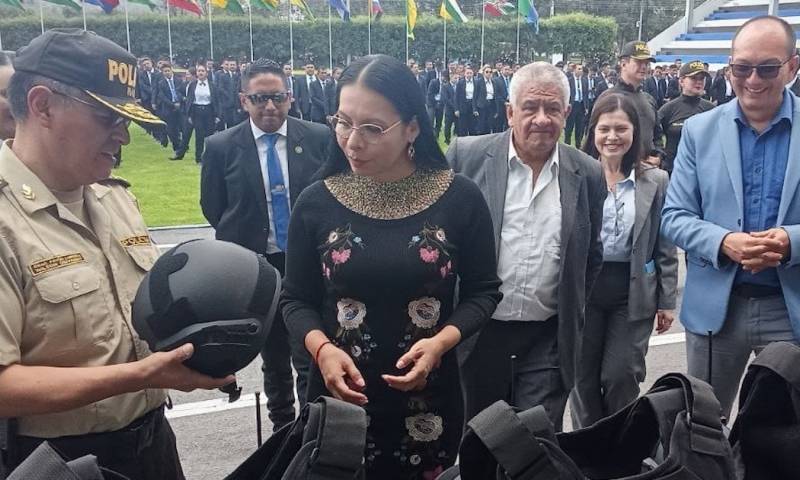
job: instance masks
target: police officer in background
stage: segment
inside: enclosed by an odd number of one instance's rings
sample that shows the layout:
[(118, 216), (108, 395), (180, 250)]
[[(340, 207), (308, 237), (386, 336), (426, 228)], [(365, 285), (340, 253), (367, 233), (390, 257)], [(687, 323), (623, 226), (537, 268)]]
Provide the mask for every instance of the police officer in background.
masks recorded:
[(128, 126), (131, 120), (144, 125), (162, 123), (134, 100), (136, 59), (123, 48), (91, 32), (73, 29), (47, 31), (18, 52), (7, 94), (16, 123), (16, 137), (0, 146), (0, 395), (0, 418), (15, 419), (16, 436), (7, 443), (6, 461), (12, 468), (45, 440), (70, 459), (93, 453), (101, 465), (134, 479), (184, 479), (173, 433), (163, 413), (168, 388), (188, 391), (198, 388), (217, 388), (234, 381), (233, 376), (216, 380), (188, 369), (183, 363), (194, 351), (189, 343), (171, 351), (152, 354), (131, 326), (131, 304), (139, 284), (158, 255), (126, 181), (109, 177), (117, 149), (129, 142)]
[(689, 118), (697, 114), (713, 109), (715, 105), (709, 101), (702, 98), (705, 93), (705, 86), (710, 75), (701, 61), (694, 60), (683, 64), (679, 72), (679, 79), (681, 95), (662, 106), (658, 112), (658, 121), (666, 137), (666, 154), (661, 167), (671, 175), (674, 161), (680, 140), (683, 123)]

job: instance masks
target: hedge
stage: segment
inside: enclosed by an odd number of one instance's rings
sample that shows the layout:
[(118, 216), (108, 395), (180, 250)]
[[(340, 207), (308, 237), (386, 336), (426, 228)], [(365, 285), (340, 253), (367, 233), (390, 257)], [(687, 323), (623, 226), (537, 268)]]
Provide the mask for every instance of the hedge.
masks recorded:
[[(617, 25), (613, 18), (591, 16), (580, 12), (541, 19), (539, 35), (523, 22), (520, 29), (520, 61), (524, 63), (546, 54), (555, 53), (602, 60), (613, 51)], [(211, 57), (234, 56), (240, 58), (249, 58), (250, 52), (248, 17), (215, 14), (213, 18), (214, 52), (210, 56), (208, 20), (188, 15), (173, 15), (171, 25), (174, 55), (179, 62)], [(167, 23), (166, 15), (146, 14), (130, 17), (131, 51), (138, 55), (160, 56), (168, 53)], [(321, 65), (327, 65), (329, 49), (327, 17), (313, 21), (294, 22), (294, 63), (313, 61)], [(253, 39), (255, 56), (287, 61), (289, 56), (289, 27), (287, 21), (253, 15)], [(334, 63), (344, 64), (349, 57), (367, 54), (367, 17), (363, 16), (346, 23), (336, 19), (332, 23)], [(516, 16), (510, 16), (504, 19), (486, 20), (484, 60), (489, 61), (502, 58), (513, 62), (516, 52)], [(419, 17), (414, 33), (416, 40), (409, 40), (410, 57), (420, 59), (441, 59), (443, 55), (443, 22), (429, 13)], [(388, 54), (405, 59), (405, 17), (384, 15), (379, 21), (372, 21), (372, 52)], [(473, 20), (463, 24), (447, 24), (448, 59), (480, 60), (480, 22)], [(38, 15), (24, 15), (0, 20), (3, 48), (16, 50), (41, 33)], [(126, 47), (125, 17), (116, 12), (111, 16), (88, 16), (88, 28)], [(81, 17), (47, 18), (46, 27), (83, 27)]]

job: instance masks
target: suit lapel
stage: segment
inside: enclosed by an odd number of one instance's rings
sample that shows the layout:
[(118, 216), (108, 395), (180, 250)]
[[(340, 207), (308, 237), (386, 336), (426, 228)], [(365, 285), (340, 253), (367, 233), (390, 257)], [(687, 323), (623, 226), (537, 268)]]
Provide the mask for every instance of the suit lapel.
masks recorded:
[(725, 164), (729, 174), (735, 194), (737, 202), (738, 213), (741, 219), (743, 204), (743, 183), (741, 161), (740, 146), (738, 128), (734, 115), (735, 110), (738, 104), (735, 102), (730, 102), (723, 107), (727, 110), (723, 111), (722, 120), (719, 125), (720, 140)]
[(647, 175), (641, 175), (636, 178), (635, 189), (635, 216), (633, 238), (633, 244), (635, 245), (649, 216), (651, 207), (657, 191), (657, 184), (649, 179)]
[(304, 133), (304, 128), (301, 123), (291, 117), (287, 117), (287, 156), (289, 176), (290, 199), (290, 203), (292, 207), (300, 193), (307, 185), (302, 184), (303, 180), (310, 177), (305, 171), (308, 164), (305, 157), (309, 154), (302, 148)]
[(800, 121), (800, 100), (790, 95), (789, 97), (793, 103), (792, 125), (788, 159), (777, 220), (778, 225), (783, 224), (789, 207), (794, 199), (798, 182), (800, 182), (800, 166), (797, 161), (792, 160), (797, 159), (800, 154)]
[[(558, 143), (560, 165), (558, 171), (558, 176), (562, 214), (562, 222), (560, 254), (562, 261), (566, 256), (565, 248), (568, 244), (574, 228), (578, 199), (581, 183), (581, 175), (570, 154), (567, 148)], [(563, 272), (563, 267), (566, 262), (561, 261)]]
[(502, 226), (508, 174), (508, 165), (509, 143), (512, 130), (510, 128), (505, 134), (496, 136), (495, 142), (498, 142), (486, 149), (486, 177), (488, 197), (488, 204), (492, 218), (498, 219), (494, 225), (495, 229), (495, 238), (497, 247), (499, 252), (499, 242)]
[(251, 191), (255, 192), (260, 209), (267, 216), (267, 211), (266, 191), (257, 148), (256, 142), (253, 136), (249, 121), (241, 123), (239, 127), (238, 138), (236, 143), (239, 149), (236, 161), (240, 163), (250, 185)]

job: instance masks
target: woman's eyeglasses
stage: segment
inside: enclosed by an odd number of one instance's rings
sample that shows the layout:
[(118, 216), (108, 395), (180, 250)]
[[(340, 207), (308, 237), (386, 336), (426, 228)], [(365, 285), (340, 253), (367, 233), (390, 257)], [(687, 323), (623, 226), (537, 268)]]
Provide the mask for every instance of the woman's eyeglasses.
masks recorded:
[(336, 135), (343, 139), (347, 139), (352, 135), (354, 131), (358, 131), (362, 139), (365, 143), (374, 145), (379, 142), (382, 136), (398, 125), (402, 123), (402, 120), (399, 120), (390, 126), (385, 128), (379, 125), (371, 124), (364, 124), (357, 127), (348, 121), (336, 115), (328, 117), (329, 124), (333, 128)]
[(751, 75), (753, 70), (756, 70), (757, 75), (762, 79), (773, 79), (777, 77), (781, 67), (790, 61), (793, 57), (792, 57), (778, 64), (765, 64), (753, 66), (753, 65), (731, 63), (729, 66), (731, 70), (732, 75), (737, 78), (747, 78)]

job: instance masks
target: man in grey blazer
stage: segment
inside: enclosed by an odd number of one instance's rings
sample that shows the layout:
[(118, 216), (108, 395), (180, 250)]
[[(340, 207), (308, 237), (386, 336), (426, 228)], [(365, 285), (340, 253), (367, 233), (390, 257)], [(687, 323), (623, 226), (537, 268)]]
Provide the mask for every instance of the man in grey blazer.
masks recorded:
[(565, 75), (551, 64), (536, 62), (520, 69), (513, 77), (506, 112), (511, 129), (503, 133), (456, 139), (446, 154), (454, 170), (472, 179), (482, 190), (492, 213), (497, 248), (498, 274), (503, 281), (501, 289), (504, 296), (492, 319), (482, 331), (463, 344), (460, 353), (467, 420), (501, 398), (523, 409), (543, 404), (554, 424), (560, 431), (567, 398), (573, 384), (583, 329), (585, 301), (602, 264), (602, 246), (599, 235), (606, 188), (599, 162), (576, 149), (558, 142), (569, 112), (569, 85)]

